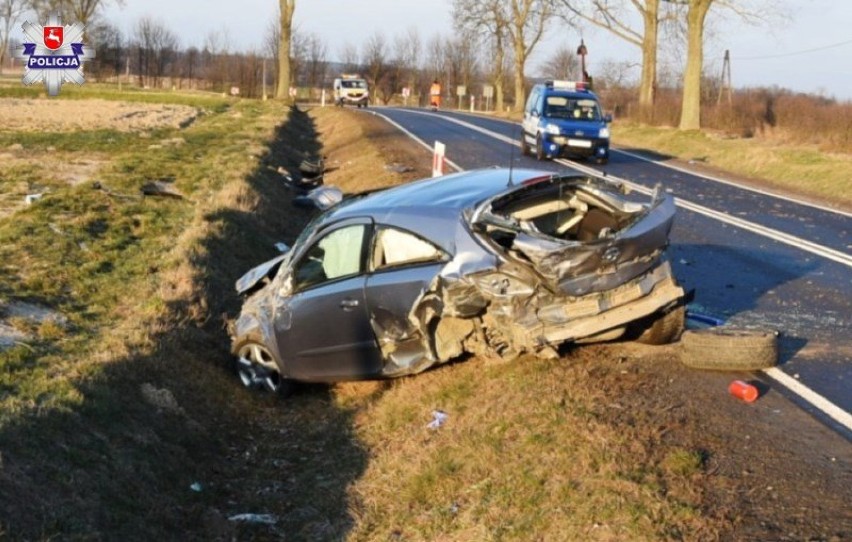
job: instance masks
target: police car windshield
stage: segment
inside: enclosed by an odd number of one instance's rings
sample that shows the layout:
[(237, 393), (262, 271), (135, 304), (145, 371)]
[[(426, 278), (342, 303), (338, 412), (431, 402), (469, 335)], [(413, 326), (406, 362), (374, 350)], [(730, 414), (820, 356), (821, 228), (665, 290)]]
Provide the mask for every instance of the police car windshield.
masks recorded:
[(362, 80), (343, 80), (341, 83), (342, 87), (347, 88), (366, 88), (366, 83)]
[(544, 116), (550, 118), (557, 118), (584, 121), (601, 121), (600, 109), (596, 100), (586, 99), (576, 99), (564, 96), (547, 96), (545, 106)]

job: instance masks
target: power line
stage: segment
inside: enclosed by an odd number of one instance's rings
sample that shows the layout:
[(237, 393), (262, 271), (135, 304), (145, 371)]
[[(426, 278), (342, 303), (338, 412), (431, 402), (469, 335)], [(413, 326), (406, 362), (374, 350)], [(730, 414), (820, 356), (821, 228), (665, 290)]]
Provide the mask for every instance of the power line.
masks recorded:
[(772, 55), (745, 57), (733, 57), (737, 60), (760, 60), (767, 59), (782, 58), (806, 54), (834, 48), (850, 44), (852, 44), (852, 40), (847, 40), (845, 41), (810, 49), (787, 53)]

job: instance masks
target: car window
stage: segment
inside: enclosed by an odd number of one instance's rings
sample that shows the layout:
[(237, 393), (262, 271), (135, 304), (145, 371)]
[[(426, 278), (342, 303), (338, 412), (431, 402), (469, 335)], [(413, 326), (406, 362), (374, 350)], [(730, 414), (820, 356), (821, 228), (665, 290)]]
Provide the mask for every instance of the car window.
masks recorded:
[(362, 253), (363, 241), (366, 229), (365, 225), (354, 225), (338, 229), (324, 236), (307, 250), (294, 268), (294, 282), (296, 290), (301, 290), (325, 282), (360, 273), (362, 269)]
[(382, 227), (377, 230), (373, 248), (372, 266), (374, 270), (381, 270), (386, 268), (425, 262), (440, 261), (446, 258), (446, 254), (441, 249), (409, 232), (390, 227)]

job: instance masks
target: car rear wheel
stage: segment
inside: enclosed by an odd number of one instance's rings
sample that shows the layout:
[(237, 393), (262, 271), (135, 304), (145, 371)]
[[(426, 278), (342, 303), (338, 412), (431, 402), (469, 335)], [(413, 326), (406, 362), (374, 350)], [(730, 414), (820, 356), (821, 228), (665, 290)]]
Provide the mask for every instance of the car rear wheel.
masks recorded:
[(685, 307), (681, 305), (661, 315), (658, 313), (635, 324), (632, 331), (636, 342), (652, 345), (660, 345), (672, 343), (678, 339), (684, 331), (685, 321)]
[(685, 331), (681, 340), (681, 361), (687, 366), (700, 369), (741, 371), (739, 370), (758, 370), (776, 366), (778, 358), (777, 333), (770, 331), (759, 331), (722, 327)]
[(293, 387), (293, 382), (283, 377), (275, 360), (265, 345), (256, 337), (247, 337), (237, 349), (237, 357), (235, 363), (235, 370), (240, 381), (245, 387), (254, 389), (261, 388), (271, 391), (285, 397), (292, 393)]

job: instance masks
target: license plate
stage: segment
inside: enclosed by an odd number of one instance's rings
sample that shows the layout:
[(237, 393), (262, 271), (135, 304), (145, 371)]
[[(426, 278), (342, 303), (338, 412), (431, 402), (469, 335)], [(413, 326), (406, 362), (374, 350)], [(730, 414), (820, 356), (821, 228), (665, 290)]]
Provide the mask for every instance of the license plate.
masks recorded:
[(592, 144), (591, 141), (585, 140), (572, 139), (568, 139), (568, 145), (571, 146), (576, 147), (591, 148)]

